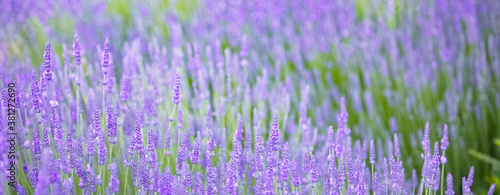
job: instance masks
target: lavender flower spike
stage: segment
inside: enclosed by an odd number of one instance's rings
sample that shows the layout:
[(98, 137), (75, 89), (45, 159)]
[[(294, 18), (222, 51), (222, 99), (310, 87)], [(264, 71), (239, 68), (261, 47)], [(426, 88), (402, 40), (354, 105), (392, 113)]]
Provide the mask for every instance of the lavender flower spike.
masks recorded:
[(175, 79), (172, 92), (173, 92), (173, 103), (175, 104), (179, 104), (181, 100), (180, 101), (181, 97), (180, 82), (180, 72), (177, 72), (175, 76)]
[(495, 184), (492, 184), (490, 188), (489, 187), (488, 195), (493, 195), (493, 194), (495, 190)]
[[(106, 37), (104, 44), (104, 48), (102, 56), (102, 71), (105, 76), (108, 72), (108, 69), (107, 69), (109, 65), (110, 56), (109, 51), (109, 37)], [(104, 84), (107, 82), (103, 81)]]
[(395, 132), (394, 137), (394, 153), (395, 153), (394, 155), (399, 158), (401, 155), (399, 141), (398, 136)]
[(455, 194), (453, 190), (453, 178), (451, 174), (449, 172), (447, 175), (447, 181), (446, 179), (447, 185), (447, 189), (445, 193), (447, 195), (453, 195)]
[(370, 154), (369, 161), (371, 165), (374, 165), (375, 163), (375, 154), (376, 150), (375, 152), (374, 140), (372, 139), (370, 142)]
[(50, 69), (51, 67), (51, 46), (49, 41), (48, 40), (45, 47), (44, 60), (43, 66), (44, 70), (44, 74), (43, 75), (46, 80), (49, 81), (52, 79), (52, 73)]
[(74, 60), (74, 64), (77, 66), (81, 65), (81, 49), (79, 41), (79, 37), (77, 33), (75, 33), (74, 38), (73, 50)]
[(448, 133), (448, 127), (446, 123), (444, 126), (443, 133), (443, 137), (441, 141), (441, 150), (446, 151), (448, 146), (449, 146)]

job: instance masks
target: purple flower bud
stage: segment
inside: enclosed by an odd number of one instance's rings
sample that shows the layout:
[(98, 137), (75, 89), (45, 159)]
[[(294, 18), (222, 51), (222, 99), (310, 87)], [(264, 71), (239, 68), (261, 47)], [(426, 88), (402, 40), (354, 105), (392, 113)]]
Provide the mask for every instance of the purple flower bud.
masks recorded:
[(142, 189), (148, 189), (150, 181), (149, 174), (149, 170), (146, 164), (146, 156), (145, 158), (144, 154), (141, 154), (139, 158), (140, 164), (139, 163), (140, 179), (140, 183), (142, 187)]
[(188, 164), (187, 163), (183, 166), (182, 173), (182, 179), (183, 185), (187, 188), (191, 188), (192, 184), (192, 177), (190, 169)]
[(40, 103), (39, 94), (39, 88), (37, 75), (35, 69), (32, 69), (32, 78), (31, 93), (31, 97), (33, 108), (35, 112), (36, 113), (40, 113), (40, 108), (39, 101)]
[(209, 138), (207, 146), (207, 148), (211, 156), (215, 155), (213, 154), (213, 150), (215, 146), (215, 141), (213, 133), (213, 130), (211, 129), (209, 129), (208, 135), (209, 133)]
[(438, 171), (440, 163), (439, 146), (439, 142), (435, 142), (434, 152), (430, 166), (430, 169), (433, 175), (434, 174), (439, 175)]
[(190, 157), (191, 163), (196, 164), (200, 163), (199, 162), (199, 155), (200, 151), (199, 153), (200, 148), (199, 137), (197, 137), (194, 141), (193, 151), (191, 153)]
[(467, 180), (467, 186), (470, 187), (472, 186), (474, 175), (474, 166), (472, 166), (468, 175)]
[(44, 148), (46, 148), (50, 147), (50, 144), (49, 133), (50, 135), (48, 123), (47, 121), (44, 121), (42, 126), (43, 136), (43, 144)]
[(412, 181), (411, 179), (412, 183), (412, 188), (414, 188), (414, 190), (417, 186), (418, 181), (417, 178), (416, 170), (413, 170), (412, 175)]
[(429, 126), (429, 122), (427, 122), (425, 126), (424, 135), (424, 136), (421, 143), (422, 143), (423, 150), (428, 154), (426, 155), (430, 155), (430, 149), (431, 145), (430, 147), (429, 130), (430, 132)]
[(154, 126), (150, 126), (148, 129), (148, 133), (147, 151), (148, 151), (147, 160), (148, 163), (152, 163), (157, 161), (156, 147), (155, 143), (156, 144), (155, 140), (156, 140), (154, 132), (155, 127)]
[(335, 148), (335, 133), (333, 127), (334, 126), (329, 126), (327, 131), (328, 135), (327, 140), (327, 146), (328, 150), (332, 150), (332, 152)]
[(297, 161), (292, 161), (291, 166), (292, 164), (291, 170), (291, 174), (292, 184), (296, 187), (298, 187), (300, 183), (299, 174), (298, 166)]
[(29, 172), (29, 179), (32, 187), (36, 189), (37, 187), (39, 175), (37, 174), (39, 174), (38, 169), (37, 161), (33, 161), (33, 163), (32, 167)]
[(495, 184), (492, 184), (489, 189), (488, 194), (489, 195), (493, 195), (495, 190)]
[(160, 169), (157, 162), (155, 161), (150, 164), (151, 168), (152, 166), (151, 177), (151, 183), (149, 189), (150, 192), (159, 192), (160, 190)]
[(102, 132), (98, 132), (97, 147), (98, 145), (98, 165), (102, 165), (106, 164), (107, 156), (107, 149), (106, 147), (104, 133)]
[[(105, 76), (108, 72), (107, 67), (108, 69), (110, 59), (109, 48), (109, 37), (106, 37), (104, 44), (104, 48), (102, 56), (102, 71)], [(107, 83), (105, 82), (107, 81), (103, 81), (103, 84)]]
[(453, 190), (453, 178), (451, 174), (449, 172), (447, 175), (447, 179), (446, 181), (447, 185), (447, 189), (445, 193), (447, 195), (453, 195), (455, 194)]
[(285, 182), (287, 183), (289, 179), (288, 180), (289, 171), (290, 173), (289, 164), (289, 147), (288, 142), (284, 144), (284, 146), (282, 155), (282, 159), (280, 167), (280, 177), (279, 177), (281, 182)]
[(375, 150), (374, 141), (373, 138), (370, 142), (370, 164), (374, 165), (375, 163)]
[(448, 127), (446, 123), (444, 126), (443, 133), (443, 137), (441, 141), (441, 150), (446, 151), (448, 146), (449, 146), (448, 133)]
[(52, 72), (50, 71), (51, 65), (51, 46), (49, 41), (47, 41), (45, 48), (44, 58), (44, 62), (43, 65), (44, 71), (43, 75), (46, 80), (49, 81), (52, 79)]
[(74, 183), (73, 184), (73, 180), (71, 177), (69, 178), (65, 181), (63, 182), (64, 194), (75, 194)]
[(372, 182), (372, 189), (374, 193), (374, 195), (380, 195), (382, 194), (382, 190), (379, 181), (378, 177), (378, 173), (376, 172), (374, 172)]
[(273, 121), (272, 128), (270, 132), (270, 140), (271, 138), (270, 144), (271, 144), (270, 148), (274, 151), (278, 151), (279, 147), (280, 131), (279, 133), (278, 124), (278, 116), (276, 111), (275, 110), (273, 117)]
[(462, 191), (464, 195), (467, 195), (471, 193), (471, 190), (468, 184), (468, 182), (466, 178), (464, 177), (462, 177)]
[(134, 141), (133, 146), (134, 144), (134, 149), (137, 153), (142, 154), (144, 154), (144, 145), (142, 140), (143, 134), (142, 135), (141, 125), (139, 121), (140, 120), (136, 120), (135, 125), (134, 137)]
[(396, 154), (393, 154), (397, 157), (400, 157), (401, 155), (398, 136), (395, 132), (394, 137), (394, 153)]
[(172, 93), (173, 91), (173, 103), (175, 104), (179, 104), (181, 100), (180, 101), (181, 97), (180, 82), (180, 72), (177, 72), (175, 76), (175, 78)]
[(77, 156), (81, 158), (83, 158), (84, 154), (83, 148), (82, 141), (80, 137), (78, 137), (75, 148)]
[(114, 163), (108, 165), (108, 170), (110, 170), (110, 180), (108, 186), (108, 191), (112, 193), (117, 193), (120, 183), (118, 176), (118, 170), (115, 162), (112, 162)]
[(310, 163), (310, 182), (315, 183), (318, 181), (318, 174), (316, 164), (316, 159), (314, 155), (312, 155)]
[(263, 153), (264, 149), (264, 145), (262, 135), (261, 127), (261, 123), (259, 122), (257, 126), (257, 128), (255, 132), (255, 149), (255, 153), (259, 154)]
[(177, 162), (176, 167), (177, 173), (181, 173), (183, 164), (187, 157), (187, 145), (188, 139), (186, 135), (184, 133), (181, 137), (181, 146), (178, 150), (177, 157)]
[(204, 188), (202, 176), (198, 173), (196, 175), (195, 182), (194, 193), (192, 194), (197, 195), (204, 195)]
[(34, 160), (40, 160), (41, 158), (41, 147), (40, 138), (39, 134), (38, 125), (34, 125), (33, 130), (33, 148), (32, 146), (34, 156)]
[(81, 50), (79, 41), (79, 37), (77, 33), (75, 33), (74, 37), (73, 52), (74, 60), (74, 64), (77, 66), (81, 65)]
[(107, 108), (107, 115), (106, 122), (107, 134), (109, 141), (109, 143), (114, 144), (116, 143), (117, 139), (117, 120), (116, 116), (113, 112), (111, 107), (108, 103)]

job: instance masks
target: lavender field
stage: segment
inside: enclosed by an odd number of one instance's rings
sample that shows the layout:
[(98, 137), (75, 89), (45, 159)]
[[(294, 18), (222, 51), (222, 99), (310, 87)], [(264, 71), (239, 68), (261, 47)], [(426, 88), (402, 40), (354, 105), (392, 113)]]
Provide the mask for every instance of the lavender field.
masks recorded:
[(231, 0), (101, 0), (75, 1), (0, 0), (0, 194), (103, 194), (279, 195), (364, 195), (407, 195), (500, 194), (500, 1), (494, 0)]

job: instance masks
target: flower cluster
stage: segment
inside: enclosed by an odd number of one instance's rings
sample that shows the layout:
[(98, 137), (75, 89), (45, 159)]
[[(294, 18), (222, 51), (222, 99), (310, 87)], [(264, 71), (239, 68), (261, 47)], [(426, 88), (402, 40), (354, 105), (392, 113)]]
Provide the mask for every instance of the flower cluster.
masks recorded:
[[(28, 24), (37, 27), (20, 30), (20, 38), (0, 31), (0, 119), (12, 114), (5, 80), (18, 82), (14, 114), (20, 146), (17, 157), (16, 177), (13, 182), (0, 177), (0, 193), (5, 194), (193, 194), (198, 195), (235, 194), (327, 194), (331, 195), (360, 194), (461, 194), (496, 193), (494, 172), (499, 169), (483, 162), (497, 162), (483, 156), (499, 157), (489, 140), (500, 135), (496, 130), (500, 103), (500, 93), (494, 90), (500, 80), (498, 23), (500, 3), (492, 1), (476, 2), (468, 0), (451, 3), (445, 0), (426, 2), (318, 0), (257, 0), (251, 3), (243, 1), (177, 1), (170, 11), (170, 6), (132, 1), (106, 2), (106, 14), (101, 13), (102, 2), (98, 0), (84, 5), (75, 2), (73, 13), (69, 15), (76, 33), (71, 38), (59, 31), (59, 13), (41, 32), (36, 17)], [(19, 7), (17, 2), (0, 2), (6, 13), (13, 13)], [(0, 169), (9, 169), (7, 155), (0, 155)], [(5, 136), (0, 136), (0, 153), (8, 148)], [(87, 13), (94, 13), (92, 25), (82, 16)], [(0, 132), (6, 133), (6, 125), (0, 120)], [(15, 45), (27, 40), (31, 43), (24, 46)], [(17, 28), (9, 21), (8, 30)], [(470, 161), (473, 156), (484, 161)], [(477, 126), (479, 133), (470, 131)]]

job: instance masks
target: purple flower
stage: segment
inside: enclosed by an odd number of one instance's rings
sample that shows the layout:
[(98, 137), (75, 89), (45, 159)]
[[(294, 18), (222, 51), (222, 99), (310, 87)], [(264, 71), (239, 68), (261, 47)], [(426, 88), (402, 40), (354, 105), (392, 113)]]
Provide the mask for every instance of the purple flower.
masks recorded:
[(492, 184), (489, 189), (488, 194), (489, 195), (493, 195), (493, 194), (495, 190), (495, 184)]
[(115, 115), (112, 110), (111, 106), (108, 103), (107, 108), (107, 115), (106, 122), (107, 134), (109, 141), (109, 143), (114, 144), (116, 143), (117, 139), (117, 119)]
[(157, 162), (155, 161), (150, 164), (151, 168), (152, 166), (151, 177), (151, 183), (149, 189), (150, 192), (159, 192), (160, 190), (160, 169)]
[(466, 178), (464, 177), (462, 177), (462, 191), (464, 195), (467, 195), (471, 193), (471, 190), (468, 184), (468, 182)]
[(71, 177), (69, 178), (65, 181), (63, 182), (64, 194), (75, 194), (74, 184), (72, 179)]
[(261, 127), (261, 123), (259, 122), (257, 126), (257, 128), (255, 132), (255, 145), (254, 147), (255, 153), (259, 154), (263, 153), (264, 149), (264, 145), (262, 135)]
[(328, 150), (332, 150), (332, 152), (335, 148), (335, 133), (333, 127), (334, 126), (329, 126), (327, 131), (328, 135), (327, 139), (327, 143), (326, 148), (327, 146)]
[(181, 137), (181, 146), (178, 150), (177, 157), (177, 162), (176, 167), (177, 173), (181, 173), (182, 169), (183, 163), (186, 159), (187, 157), (187, 145), (188, 139), (186, 135), (184, 133)]
[(94, 140), (92, 136), (90, 131), (92, 131), (89, 127), (89, 131), (87, 137), (87, 145), (86, 149), (87, 157), (90, 159), (92, 159), (95, 151), (94, 146)]
[(446, 123), (444, 126), (443, 133), (443, 137), (441, 141), (441, 150), (446, 151), (448, 146), (449, 146), (448, 135), (448, 127)]
[(211, 129), (210, 128), (208, 133), (209, 135), (209, 139), (207, 145), (207, 150), (208, 150), (211, 157), (214, 155), (213, 150), (215, 146), (215, 141), (213, 133), (213, 130)]
[(394, 137), (394, 152), (396, 157), (400, 157), (401, 155), (398, 136), (395, 132)]
[(81, 50), (79, 41), (79, 37), (77, 33), (75, 33), (74, 38), (73, 48), (74, 64), (77, 66), (81, 65)]
[(107, 156), (107, 150), (105, 142), (105, 137), (103, 132), (98, 132), (97, 144), (98, 148), (98, 165), (102, 165), (106, 164)]
[(148, 189), (149, 187), (150, 180), (149, 175), (149, 170), (146, 163), (146, 156), (145, 158), (144, 154), (141, 154), (139, 158), (139, 166), (140, 178), (140, 183), (142, 187), (142, 189)]
[(150, 126), (148, 129), (148, 136), (147, 149), (148, 153), (147, 160), (148, 163), (156, 162), (157, 160), (156, 148), (155, 143), (156, 145), (155, 138), (156, 140), (154, 132), (155, 127), (154, 126)]
[[(426, 155), (430, 155), (430, 149), (431, 145), (430, 147), (429, 130), (430, 132), (429, 126), (429, 122), (427, 122), (425, 126), (424, 135), (423, 139), (421, 143), (422, 143), (423, 150), (428, 154)], [(425, 158), (423, 155), (422, 158)]]
[(288, 176), (290, 171), (289, 166), (289, 147), (288, 142), (284, 144), (284, 146), (282, 154), (282, 158), (280, 168), (280, 177), (279, 177), (281, 182), (285, 182), (287, 183), (289, 179)]
[(134, 137), (134, 143), (133, 143), (135, 151), (140, 154), (144, 154), (144, 145), (142, 140), (143, 135), (141, 129), (141, 125), (139, 121), (140, 120), (136, 120), (135, 125), (135, 129), (133, 139)]
[(292, 164), (291, 169), (291, 174), (292, 184), (296, 187), (298, 187), (300, 183), (299, 174), (298, 166), (297, 161), (292, 161), (291, 166)]
[(108, 191), (113, 193), (117, 193), (119, 188), (120, 182), (118, 178), (118, 172), (117, 167), (115, 162), (112, 163), (108, 165), (108, 169), (110, 172), (110, 180), (108, 186)]
[(451, 174), (449, 172), (447, 175), (447, 179), (446, 181), (447, 185), (447, 189), (445, 193), (447, 195), (453, 195), (455, 194), (453, 190), (453, 178)]
[(190, 159), (191, 163), (196, 164), (200, 163), (199, 162), (200, 145), (199, 137), (197, 137), (194, 141), (193, 151), (191, 152)]
[(49, 133), (50, 135), (48, 123), (47, 121), (44, 121), (42, 126), (43, 136), (43, 144), (44, 148), (46, 148), (50, 147), (50, 144)]
[(176, 72), (173, 88), (172, 93), (173, 91), (173, 103), (175, 104), (179, 104), (181, 100), (180, 101), (181, 97), (180, 82), (180, 72)]
[(467, 186), (470, 187), (472, 186), (474, 175), (474, 167), (473, 165), (470, 169), (470, 171), (467, 178)]
[(40, 113), (40, 107), (39, 102), (41, 101), (39, 98), (39, 89), (38, 80), (37, 76), (36, 71), (35, 69), (32, 69), (32, 77), (31, 94), (31, 100), (33, 107), (33, 108), (36, 113)]
[(32, 187), (36, 189), (37, 187), (39, 175), (37, 174), (39, 174), (38, 169), (37, 161), (33, 161), (33, 163), (32, 167), (29, 172), (29, 179)]
[(278, 127), (278, 116), (276, 111), (275, 110), (273, 117), (272, 130), (271, 128), (270, 135), (270, 149), (273, 151), (278, 151), (279, 147), (279, 137), (280, 133)]
[(204, 195), (204, 188), (202, 176), (198, 173), (196, 175), (195, 182), (194, 193), (192, 194), (197, 195)]
[(412, 188), (414, 188), (414, 190), (417, 186), (418, 181), (417, 177), (416, 170), (413, 170), (412, 173), (412, 180), (410, 181), (412, 181), (411, 185), (412, 183)]
[(316, 159), (314, 155), (312, 155), (310, 163), (310, 182), (312, 183), (316, 183), (318, 180), (318, 174), (316, 164)]
[(39, 134), (38, 125), (34, 125), (33, 130), (33, 148), (32, 146), (34, 156), (34, 160), (40, 160), (41, 158), (41, 147), (40, 138)]
[(370, 142), (370, 161), (369, 159), (370, 164), (374, 165), (375, 163), (375, 150), (374, 141), (373, 138)]
[(184, 187), (189, 188), (191, 188), (192, 184), (192, 177), (190, 169), (188, 164), (187, 163), (183, 166), (182, 173), (182, 180)]
[(380, 195), (382, 194), (382, 190), (380, 185), (378, 177), (378, 173), (376, 172), (374, 172), (372, 180), (373, 180), (372, 183), (372, 189), (374, 193), (374, 195)]
[(52, 73), (50, 69), (51, 67), (51, 46), (49, 41), (47, 41), (45, 48), (44, 58), (44, 62), (43, 65), (44, 71), (43, 75), (46, 80), (49, 81), (52, 79)]
[[(108, 72), (108, 68), (110, 59), (109, 46), (109, 37), (106, 37), (104, 44), (104, 48), (102, 56), (102, 71), (105, 76)], [(103, 84), (106, 84), (106, 82), (104, 79)]]

